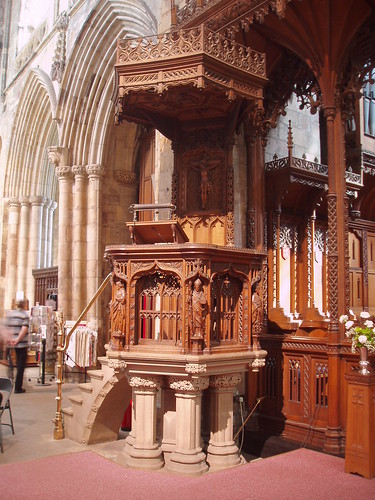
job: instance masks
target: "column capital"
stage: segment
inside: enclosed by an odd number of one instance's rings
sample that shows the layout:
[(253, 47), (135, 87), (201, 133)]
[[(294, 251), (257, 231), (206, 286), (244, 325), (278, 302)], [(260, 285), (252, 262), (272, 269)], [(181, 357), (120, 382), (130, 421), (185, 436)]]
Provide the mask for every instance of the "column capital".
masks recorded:
[(210, 376), (209, 381), (209, 386), (213, 388), (219, 388), (217, 389), (224, 388), (233, 388), (237, 386), (240, 382), (241, 381), (241, 377), (240, 373), (236, 373), (232, 374), (226, 374), (220, 375)]
[(325, 116), (327, 120), (334, 120), (335, 117), (337, 113), (337, 110), (335, 106), (325, 106), (327, 107), (323, 107), (324, 112), (324, 116)]
[(86, 166), (86, 171), (89, 178), (97, 177), (101, 177), (104, 175), (105, 171), (104, 166), (99, 164), (92, 164)]
[(147, 376), (131, 376), (128, 378), (129, 384), (132, 388), (139, 389), (159, 389), (162, 385), (162, 381), (163, 383), (162, 377), (154, 376), (149, 376), (145, 375)]
[(72, 168), (72, 173), (74, 174), (75, 178), (80, 177), (85, 177), (87, 172), (86, 167), (83, 165), (73, 165)]
[(36, 195), (32, 196), (30, 196), (30, 202), (32, 206), (44, 206), (47, 200), (47, 198), (42, 196)]
[(23, 206), (30, 206), (30, 198), (27, 196), (21, 196), (19, 199), (19, 201), (22, 207)]
[(20, 201), (18, 197), (10, 197), (7, 201), (8, 206), (14, 208), (16, 208), (20, 207)]
[(129, 172), (121, 170), (115, 170), (113, 173), (114, 179), (120, 184), (132, 184), (136, 183), (137, 178), (136, 177), (136, 173), (134, 172)]
[(50, 162), (51, 163), (56, 167), (58, 167), (62, 165), (67, 165), (68, 163), (69, 150), (67, 147), (51, 146), (47, 148), (48, 158)]
[(59, 180), (71, 180), (72, 178), (72, 167), (68, 166), (56, 166), (55, 171), (57, 176)]
[(178, 392), (188, 393), (191, 392), (199, 392), (207, 389), (209, 385), (209, 381), (208, 377), (204, 377), (190, 378), (188, 379), (177, 377), (172, 376), (168, 378), (169, 387), (174, 390)]

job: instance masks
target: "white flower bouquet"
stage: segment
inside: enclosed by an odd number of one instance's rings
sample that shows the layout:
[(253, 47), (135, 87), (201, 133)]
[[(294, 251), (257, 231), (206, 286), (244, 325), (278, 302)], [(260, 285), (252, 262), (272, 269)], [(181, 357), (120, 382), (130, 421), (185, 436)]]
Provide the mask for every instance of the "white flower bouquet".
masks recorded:
[(352, 352), (356, 352), (356, 348), (366, 347), (369, 352), (375, 352), (375, 324), (370, 314), (366, 311), (362, 311), (358, 319), (351, 309), (348, 315), (342, 315), (338, 320), (345, 325), (345, 336), (352, 341)]

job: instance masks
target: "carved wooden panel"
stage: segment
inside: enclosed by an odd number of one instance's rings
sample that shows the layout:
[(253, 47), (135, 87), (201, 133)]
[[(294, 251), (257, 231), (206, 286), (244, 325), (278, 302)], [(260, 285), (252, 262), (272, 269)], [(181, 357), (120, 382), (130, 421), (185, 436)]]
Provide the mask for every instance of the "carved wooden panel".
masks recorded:
[(137, 342), (154, 341), (158, 342), (165, 341), (170, 341), (176, 344), (180, 341), (182, 328), (181, 319), (181, 306), (182, 302), (180, 282), (174, 275), (170, 274), (167, 275), (157, 272), (140, 279), (137, 284), (138, 292), (138, 306)]
[(218, 216), (204, 216), (186, 217), (179, 220), (181, 225), (189, 239), (189, 241), (209, 244), (224, 245), (226, 244), (226, 220), (225, 216)]

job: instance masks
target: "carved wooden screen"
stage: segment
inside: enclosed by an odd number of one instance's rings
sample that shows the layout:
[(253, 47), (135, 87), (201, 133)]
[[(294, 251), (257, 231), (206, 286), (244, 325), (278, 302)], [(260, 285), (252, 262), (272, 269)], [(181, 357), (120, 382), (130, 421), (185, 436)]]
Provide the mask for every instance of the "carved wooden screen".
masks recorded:
[(265, 394), (268, 398), (272, 398), (272, 399), (276, 398), (277, 390), (277, 383), (276, 385), (277, 377), (277, 365), (276, 358), (272, 356), (267, 356), (266, 360), (265, 373), (264, 377), (265, 379)]
[(214, 280), (211, 289), (211, 340), (213, 344), (227, 342), (242, 342), (242, 313), (242, 294), (242, 284), (239, 280), (232, 277), (223, 276)]
[(316, 362), (315, 367), (315, 405), (317, 406), (328, 407), (328, 366), (327, 362)]
[(166, 275), (157, 272), (152, 275), (141, 278), (138, 283), (139, 288), (138, 319), (138, 342), (154, 341), (159, 342), (167, 341), (175, 343), (180, 343), (181, 333), (181, 290), (179, 280), (173, 275)]
[(297, 403), (301, 403), (301, 362), (297, 359), (288, 359), (288, 370), (289, 386), (288, 397), (290, 401)]

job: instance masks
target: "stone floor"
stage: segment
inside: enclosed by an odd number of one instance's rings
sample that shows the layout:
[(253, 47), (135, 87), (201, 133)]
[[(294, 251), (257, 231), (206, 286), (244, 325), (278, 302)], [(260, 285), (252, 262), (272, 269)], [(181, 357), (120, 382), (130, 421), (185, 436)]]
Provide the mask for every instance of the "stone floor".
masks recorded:
[[(11, 394), (11, 407), (13, 418), (15, 434), (13, 435), (10, 427), (3, 425), (3, 443), (4, 453), (0, 454), (0, 464), (12, 463), (61, 454), (88, 450), (92, 450), (101, 455), (114, 461), (118, 458), (125, 444), (124, 439), (126, 433), (119, 432), (119, 440), (114, 442), (85, 446), (76, 443), (68, 439), (55, 440), (53, 436), (54, 432), (54, 420), (56, 412), (56, 403), (57, 387), (55, 381), (49, 377), (45, 377), (45, 383), (50, 385), (41, 385), (38, 381), (40, 375), (38, 367), (28, 367), (25, 371), (24, 382), (25, 394)], [(65, 382), (62, 386), (62, 407), (69, 406), (68, 395), (80, 393), (76, 384), (82, 381), (77, 376), (75, 381)], [(0, 377), (8, 377), (8, 370), (6, 366), (0, 364)], [(8, 411), (4, 411), (2, 422), (9, 422)], [(71, 376), (69, 380), (73, 380), (75, 376)]]

